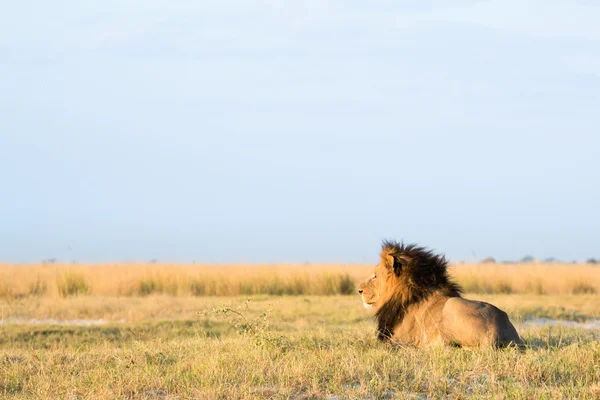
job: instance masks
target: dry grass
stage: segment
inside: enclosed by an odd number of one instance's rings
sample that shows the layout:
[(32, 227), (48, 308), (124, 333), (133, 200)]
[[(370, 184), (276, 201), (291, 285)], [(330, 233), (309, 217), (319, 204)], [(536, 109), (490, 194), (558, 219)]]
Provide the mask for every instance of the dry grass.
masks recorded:
[[(426, 349), (395, 348), (377, 341), (372, 314), (364, 310), (354, 286), (371, 273), (373, 265), (331, 265), (225, 266), (132, 264), (124, 265), (60, 265), (0, 266), (0, 398), (87, 399), (168, 399), (359, 398), (372, 399), (395, 398), (600, 398), (600, 329), (587, 330), (573, 326), (539, 327), (520, 323), (533, 317), (585, 322), (600, 317), (600, 267), (589, 265), (528, 264), (522, 265), (456, 265), (450, 271), (465, 288), (468, 297), (490, 302), (506, 311), (528, 345), (526, 351), (481, 349), (470, 351), (440, 346)], [(89, 319), (105, 325), (76, 326)]]
[(560, 294), (592, 294), (600, 292), (600, 266), (592, 264), (469, 264), (454, 266), (451, 271), (467, 292), (478, 293), (507, 293)]
[[(40, 320), (47, 318), (55, 320), (94, 320), (101, 319), (108, 322), (124, 321), (136, 323), (153, 320), (185, 320), (197, 318), (200, 311), (242, 301), (248, 297), (217, 297), (173, 296), (163, 295), (121, 297), (111, 296), (48, 297), (27, 297), (15, 299), (0, 299), (0, 319)], [(515, 322), (531, 318), (545, 318), (575, 321), (600, 319), (600, 295), (580, 295), (566, 294), (560, 295), (508, 294), (467, 294), (468, 298), (489, 302), (506, 311)], [(336, 319), (363, 320), (372, 318), (371, 314), (364, 309), (358, 293), (352, 296), (275, 296), (265, 295), (251, 296), (252, 304), (263, 305), (268, 304), (273, 305), (271, 315), (274, 320), (282, 322), (307, 319), (315, 322), (333, 315), (337, 315)], [(328, 306), (334, 304), (335, 310)], [(299, 331), (305, 327), (298, 326)]]
[(354, 279), (351, 273), (356, 272), (356, 268), (332, 265), (324, 266), (301, 266), (293, 265), (259, 266), (250, 265), (220, 266), (136, 264), (112, 264), (108, 265), (0, 265), (0, 297), (46, 296), (55, 297), (65, 297), (90, 293), (102, 296), (144, 296), (156, 294), (166, 294), (174, 296), (227, 296), (265, 294), (276, 295), (307, 295), (350, 294), (355, 292)]
[[(0, 265), (0, 298), (32, 296), (66, 297), (88, 294), (103, 296), (144, 296), (158, 294), (177, 296), (227, 296), (264, 294), (275, 295), (320, 295), (353, 294), (357, 283), (369, 275), (373, 265), (273, 265), (269, 266), (247, 265), (178, 265), (136, 264), (109, 264), (105, 265)], [(467, 292), (483, 294), (504, 293), (565, 294), (589, 294), (600, 293), (600, 266), (589, 264), (459, 264), (451, 267), (451, 273)]]
[[(11, 301), (12, 316), (24, 316), (38, 312), (38, 302), (55, 303), (61, 318), (76, 309), (74, 317), (122, 316), (132, 309), (142, 308), (147, 311), (138, 322), (115, 322), (102, 326), (88, 327), (12, 324), (0, 325), (0, 398), (39, 399), (249, 399), (282, 398), (307, 399), (338, 398), (380, 399), (389, 398), (494, 398), (557, 398), (598, 398), (600, 391), (600, 332), (566, 327), (541, 328), (516, 326), (529, 346), (525, 351), (480, 349), (471, 351), (447, 347), (434, 347), (425, 349), (395, 348), (376, 341), (373, 317), (362, 308), (358, 296), (266, 296), (254, 298), (246, 309), (244, 298), (207, 298), (163, 296), (106, 298), (97, 296), (24, 298)], [(572, 311), (594, 313), (600, 300), (597, 295), (516, 295), (496, 294), (480, 296), (507, 310), (513, 320), (531, 308), (545, 309), (553, 297), (557, 305), (576, 303)], [(239, 310), (244, 317), (226, 313), (227, 309)], [(7, 306), (5, 298), (0, 305)]]

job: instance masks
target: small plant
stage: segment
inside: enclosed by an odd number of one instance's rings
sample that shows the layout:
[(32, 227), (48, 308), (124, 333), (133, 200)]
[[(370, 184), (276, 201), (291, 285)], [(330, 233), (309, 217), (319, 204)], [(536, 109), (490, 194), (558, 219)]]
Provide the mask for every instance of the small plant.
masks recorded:
[(348, 295), (357, 293), (356, 292), (356, 288), (354, 282), (350, 276), (348, 275), (350, 274), (339, 275), (339, 293), (343, 295)]
[(28, 294), (31, 296), (42, 296), (46, 294), (47, 292), (47, 285), (45, 281), (41, 281), (40, 277), (38, 276), (35, 282), (36, 283), (30, 283), (29, 285)]
[(138, 284), (138, 294), (141, 296), (147, 296), (156, 293), (162, 293), (164, 288), (162, 283), (160, 280), (153, 278), (146, 278), (141, 280)]
[(513, 293), (513, 289), (511, 284), (507, 282), (498, 282), (496, 285), (494, 292), (496, 293), (509, 294)]
[(190, 282), (189, 286), (189, 290), (192, 295), (197, 296), (203, 296), (207, 294), (207, 290), (206, 285), (203, 281), (198, 279), (191, 282)]
[(292, 279), (287, 285), (286, 294), (291, 295), (301, 295), (305, 294), (306, 290), (309, 286), (308, 279), (304, 276), (297, 276)]
[(545, 290), (543, 282), (539, 279), (536, 279), (538, 280), (528, 282), (527, 286), (526, 287), (526, 292), (529, 293), (533, 293), (537, 295), (542, 295), (546, 294), (546, 290)]
[(57, 281), (57, 286), (60, 296), (63, 297), (82, 295), (88, 294), (90, 290), (89, 286), (85, 280), (81, 275), (73, 273), (69, 273)]
[(596, 291), (595, 287), (585, 282), (581, 281), (576, 283), (575, 283), (571, 290), (572, 295), (573, 294), (594, 294), (597, 292)]
[(278, 335), (274, 335), (270, 330), (268, 315), (272, 309), (268, 309), (256, 317), (252, 318), (246, 316), (245, 311), (249, 310), (250, 299), (247, 299), (243, 304), (235, 308), (224, 306), (215, 308), (199, 313), (201, 315), (215, 315), (220, 319), (228, 321), (238, 334), (252, 339), (257, 346), (271, 345), (275, 345), (283, 349), (287, 347), (286, 342), (284, 337)]
[(465, 291), (470, 293), (485, 294), (489, 294), (495, 292), (494, 286), (490, 282), (484, 281), (475, 277), (470, 277), (463, 282), (462, 281), (462, 286)]
[(344, 295), (353, 294), (355, 293), (355, 285), (353, 280), (347, 272), (343, 274), (324, 274), (320, 279), (320, 291), (314, 294), (335, 295), (340, 294)]

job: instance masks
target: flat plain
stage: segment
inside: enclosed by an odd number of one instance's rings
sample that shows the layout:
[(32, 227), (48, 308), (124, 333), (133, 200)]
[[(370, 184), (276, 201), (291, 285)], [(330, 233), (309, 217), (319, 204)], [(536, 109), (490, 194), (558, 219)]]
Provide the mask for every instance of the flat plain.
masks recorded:
[(0, 398), (138, 399), (289, 398), (297, 399), (472, 398), (600, 398), (600, 266), (577, 264), (530, 264), (454, 265), (450, 273), (467, 289), (466, 297), (489, 301), (507, 312), (527, 344), (525, 351), (439, 347), (420, 349), (397, 347), (376, 341), (373, 314), (363, 308), (354, 286), (371, 272), (372, 265), (201, 266), (197, 265), (64, 265), (0, 266)]

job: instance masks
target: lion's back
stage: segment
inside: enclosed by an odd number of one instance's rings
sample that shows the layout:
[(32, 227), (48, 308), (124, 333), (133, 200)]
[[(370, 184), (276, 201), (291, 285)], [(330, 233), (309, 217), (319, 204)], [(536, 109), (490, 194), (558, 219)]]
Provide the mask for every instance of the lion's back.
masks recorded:
[(493, 345), (501, 347), (512, 343), (521, 344), (521, 341), (516, 330), (505, 312), (493, 305), (485, 302), (470, 300), (459, 297), (449, 298), (444, 307), (442, 319), (443, 330), (447, 340), (467, 347), (485, 345)]

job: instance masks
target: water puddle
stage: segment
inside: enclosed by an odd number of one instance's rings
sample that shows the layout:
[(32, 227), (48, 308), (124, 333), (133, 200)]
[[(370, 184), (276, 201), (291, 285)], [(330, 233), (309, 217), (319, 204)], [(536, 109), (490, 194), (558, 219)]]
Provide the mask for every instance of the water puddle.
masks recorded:
[(546, 326), (559, 327), (557, 326), (580, 328), (590, 330), (600, 330), (600, 320), (589, 320), (581, 322), (564, 320), (558, 320), (547, 318), (537, 318), (533, 319), (529, 319), (517, 325), (522, 328), (530, 327), (537, 328), (541, 328)]
[(63, 320), (54, 319), (50, 318), (36, 319), (14, 318), (9, 318), (5, 319), (0, 319), (0, 325), (47, 325), (70, 326), (79, 326), (83, 327), (104, 325), (110, 323), (116, 323), (125, 322), (125, 320), (109, 321), (102, 319), (85, 319)]

